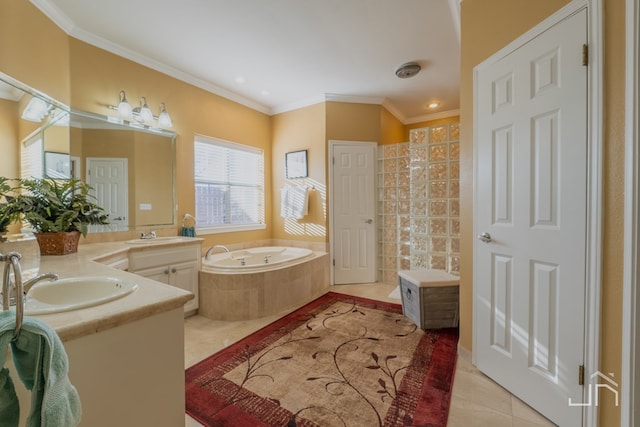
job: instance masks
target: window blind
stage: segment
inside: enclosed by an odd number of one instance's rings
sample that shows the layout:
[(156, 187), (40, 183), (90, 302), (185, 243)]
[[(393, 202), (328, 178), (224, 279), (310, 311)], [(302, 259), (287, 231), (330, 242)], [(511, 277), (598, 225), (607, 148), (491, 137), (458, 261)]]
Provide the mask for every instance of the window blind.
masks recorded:
[(262, 150), (238, 144), (202, 137), (196, 137), (194, 149), (194, 170), (196, 209), (196, 215), (199, 227), (220, 227), (236, 225), (264, 224), (264, 156)]
[(38, 132), (38, 134), (23, 142), (21, 149), (21, 170), (20, 174), (22, 179), (29, 178), (41, 178), (43, 175), (43, 145), (41, 136)]

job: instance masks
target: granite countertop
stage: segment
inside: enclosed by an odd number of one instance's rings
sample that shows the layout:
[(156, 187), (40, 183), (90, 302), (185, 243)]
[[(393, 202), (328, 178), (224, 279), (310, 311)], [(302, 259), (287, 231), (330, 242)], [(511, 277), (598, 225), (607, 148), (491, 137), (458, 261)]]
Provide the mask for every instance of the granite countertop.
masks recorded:
[(40, 263), (40, 273), (47, 272), (57, 273), (62, 278), (85, 276), (107, 276), (136, 281), (139, 289), (124, 297), (101, 305), (65, 312), (33, 316), (39, 318), (55, 329), (62, 341), (69, 341), (87, 335), (99, 332), (180, 307), (195, 297), (190, 292), (131, 273), (113, 268), (100, 263), (101, 259), (122, 257), (126, 259), (130, 251), (142, 251), (160, 247), (165, 248), (197, 243), (201, 244), (203, 238), (184, 238), (176, 241), (170, 240), (151, 244), (137, 245), (118, 242), (83, 244), (79, 246), (77, 253), (63, 256), (42, 256)]

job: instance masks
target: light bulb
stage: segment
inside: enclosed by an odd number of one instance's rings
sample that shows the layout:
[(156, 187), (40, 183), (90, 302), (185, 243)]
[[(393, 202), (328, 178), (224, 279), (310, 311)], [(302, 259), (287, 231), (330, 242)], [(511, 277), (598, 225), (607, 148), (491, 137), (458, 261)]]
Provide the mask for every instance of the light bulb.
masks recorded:
[(125, 91), (121, 89), (120, 94), (120, 101), (117, 108), (118, 116), (125, 120), (130, 120), (132, 116), (132, 109), (131, 105), (127, 102)]
[(141, 106), (139, 114), (139, 121), (146, 124), (151, 124), (153, 120), (153, 114), (147, 104), (146, 99), (145, 97), (141, 97), (140, 102), (141, 102)]
[(172, 126), (172, 121), (170, 116), (167, 112), (164, 103), (160, 103), (160, 113), (158, 118), (159, 126), (162, 127), (167, 128), (171, 128)]

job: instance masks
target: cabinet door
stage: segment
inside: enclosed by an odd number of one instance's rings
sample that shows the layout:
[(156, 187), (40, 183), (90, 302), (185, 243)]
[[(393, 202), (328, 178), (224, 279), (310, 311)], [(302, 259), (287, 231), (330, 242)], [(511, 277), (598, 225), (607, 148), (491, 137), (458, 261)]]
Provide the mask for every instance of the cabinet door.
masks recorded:
[(189, 311), (198, 309), (198, 278), (199, 280), (198, 266), (198, 262), (183, 262), (185, 263), (174, 264), (169, 267), (171, 272), (169, 284), (193, 293), (195, 297), (184, 305), (185, 311)]
[(135, 274), (166, 284), (170, 284), (170, 271), (171, 271), (169, 266), (161, 266), (140, 270), (135, 271)]

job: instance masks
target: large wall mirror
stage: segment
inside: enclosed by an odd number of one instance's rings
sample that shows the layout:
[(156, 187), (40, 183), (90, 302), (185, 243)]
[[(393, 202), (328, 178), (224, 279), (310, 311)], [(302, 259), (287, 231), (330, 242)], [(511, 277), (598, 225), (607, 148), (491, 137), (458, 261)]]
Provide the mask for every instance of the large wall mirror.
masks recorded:
[[(109, 212), (111, 224), (91, 231), (121, 231), (165, 225), (175, 225), (175, 133), (115, 120), (104, 116), (70, 109), (15, 81), (0, 74), (0, 102), (16, 102), (16, 108), (0, 109), (0, 115), (13, 110), (19, 117), (20, 140), (15, 142), (20, 148), (21, 165), (17, 170), (29, 169), (30, 155), (40, 164), (35, 165), (28, 176), (56, 178), (76, 178), (84, 180), (92, 186), (99, 204)], [(44, 100), (48, 105), (46, 115), (39, 120), (23, 118), (23, 112), (32, 98)], [(1, 94), (12, 92), (11, 100)], [(37, 152), (32, 151), (37, 146)]]

